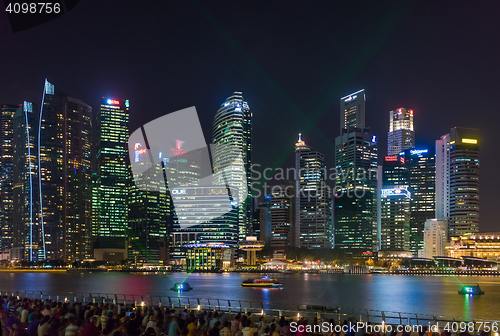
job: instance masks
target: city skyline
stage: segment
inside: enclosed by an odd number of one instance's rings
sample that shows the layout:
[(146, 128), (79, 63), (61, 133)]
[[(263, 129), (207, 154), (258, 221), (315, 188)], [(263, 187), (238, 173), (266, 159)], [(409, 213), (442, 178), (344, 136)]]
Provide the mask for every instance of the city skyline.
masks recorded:
[[(380, 156), (385, 156), (388, 112), (402, 106), (414, 110), (417, 139), (416, 147), (428, 148), (452, 127), (468, 126), (480, 129), (485, 140), (482, 147), (483, 153), (493, 153), (495, 134), (492, 125), (500, 121), (497, 77), (500, 70), (492, 66), (500, 54), (496, 37), (493, 13), (498, 12), (500, 4), (490, 3), (479, 6), (444, 1), (434, 5), (396, 2), (385, 5), (364, 2), (360, 12), (355, 4), (317, 3), (298, 11), (275, 4), (257, 5), (259, 9), (268, 11), (269, 16), (256, 15), (256, 9), (244, 3), (227, 6), (220, 4), (160, 4), (110, 1), (100, 5), (99, 11), (90, 3), (82, 2), (63, 17), (24, 32), (11, 33), (7, 20), (0, 21), (0, 42), (12, 51), (5, 54), (0, 69), (6, 85), (0, 92), (0, 102), (7, 104), (21, 104), (25, 99), (39, 105), (40, 87), (45, 77), (65, 90), (67, 94), (81, 99), (94, 108), (94, 116), (102, 96), (129, 99), (139, 108), (130, 115), (131, 130), (166, 113), (190, 106), (197, 106), (206, 139), (209, 144), (213, 109), (221, 104), (230, 92), (240, 89), (256, 111), (254, 134), (267, 134), (267, 138), (255, 139), (253, 162), (268, 166), (289, 166), (293, 165), (292, 150), (273, 133), (273, 126), (282, 123), (281, 137), (293, 139), (301, 132), (307, 143), (324, 153), (327, 166), (333, 166), (335, 130), (339, 129), (338, 98), (363, 88), (367, 91), (366, 123), (379, 138)], [(492, 231), (496, 229), (496, 192), (500, 187), (496, 174), (500, 158), (489, 154), (483, 156), (481, 177), (492, 182), (482, 188), (483, 199), (481, 213), (483, 227)], [(354, 11), (358, 13), (360, 25), (348, 25), (348, 16), (342, 15)], [(297, 30), (296, 22), (312, 17), (315, 23)], [(110, 45), (123, 45), (127, 51), (116, 53)], [(457, 15), (444, 15), (450, 7), (455, 8)], [(93, 45), (98, 52), (78, 45)], [(237, 23), (235, 17), (244, 18), (243, 24)], [(137, 25), (126, 25), (130, 20), (137, 21)], [(28, 55), (37, 53), (37, 62)], [(88, 27), (88, 19), (97, 24)], [(270, 158), (267, 152), (279, 153)]]
[[(499, 50), (487, 47), (497, 40), (493, 15), (499, 5), (490, 3), (480, 7), (467, 4), (456, 5), (452, 2), (441, 2), (430, 9), (429, 5), (392, 3), (382, 7), (368, 2), (360, 13), (360, 25), (348, 29), (342, 14), (358, 7), (351, 5), (318, 4), (305, 8), (300, 14), (276, 4), (266, 4), (269, 17), (261, 17), (243, 3), (231, 6), (234, 16), (221, 5), (185, 4), (181, 5), (120, 3), (120, 15), (114, 15), (117, 3), (107, 2), (98, 13), (91, 4), (81, 3), (63, 17), (25, 32), (11, 33), (6, 20), (0, 23), (0, 43), (11, 46), (12, 52), (5, 54), (1, 71), (8, 84), (0, 93), (0, 102), (18, 104), (25, 100), (39, 104), (40, 83), (46, 76), (72, 96), (79, 97), (93, 107), (94, 116), (103, 95), (132, 101), (142, 108), (131, 113), (131, 130), (166, 113), (190, 106), (197, 106), (206, 139), (209, 144), (213, 111), (233, 90), (241, 90), (256, 112), (254, 133), (269, 136), (255, 139), (253, 162), (268, 166), (293, 166), (293, 154), (288, 145), (273, 135), (273, 127), (282, 122), (281, 136), (293, 140), (300, 131), (307, 143), (324, 153), (327, 167), (333, 166), (333, 145), (335, 130), (339, 129), (338, 98), (363, 88), (367, 91), (366, 123), (379, 138), (379, 157), (385, 156), (388, 113), (401, 105), (414, 110), (417, 148), (428, 148), (452, 127), (468, 126), (480, 129), (483, 134), (482, 180), (492, 181), (482, 187), (481, 230), (496, 231), (496, 192), (500, 187), (496, 172), (500, 159), (493, 154), (495, 134), (492, 125), (497, 122), (500, 100), (496, 97), (498, 68), (486, 66), (495, 60)], [(134, 18), (140, 23), (146, 22), (146, 17), (136, 16), (137, 12), (150, 13), (147, 22), (153, 21), (151, 31), (125, 26), (125, 18)], [(302, 27), (299, 35), (293, 19), (302, 20), (312, 15), (324, 23)], [(103, 50), (100, 56), (71, 42), (77, 40)], [(119, 54), (112, 52), (109, 46), (118, 44), (132, 47)], [(441, 15), (453, 4), (456, 12), (466, 16), (465, 22), (457, 15)], [(302, 51), (296, 52), (298, 45), (309, 45), (307, 54), (314, 54), (314, 61)], [(40, 61), (35, 63), (22, 49), (36, 52)], [(245, 18), (245, 26), (235, 23), (236, 16)], [(176, 15), (188, 17), (190, 26), (180, 21)], [(174, 57), (172, 45), (183, 46)], [(168, 33), (172, 30), (185, 32), (177, 37)], [(97, 24), (84, 28), (90, 18)], [(169, 20), (162, 20), (160, 13), (167, 13)], [(268, 152), (279, 153), (270, 158)], [(249, 31), (244, 26), (256, 27)]]
[(333, 0), (223, 0), (211, 1), (63, 0), (50, 3), (8, 0), (0, 8), (0, 44), (5, 49), (0, 58), (0, 201), (0, 304), (0, 333), (18, 336), (37, 334), (148, 336), (229, 336), (331, 334), (377, 336), (431, 334), (468, 336), (498, 333), (500, 301), (500, 224), (497, 219), (500, 155), (496, 155), (497, 129), (500, 122), (500, 22), (500, 1)]

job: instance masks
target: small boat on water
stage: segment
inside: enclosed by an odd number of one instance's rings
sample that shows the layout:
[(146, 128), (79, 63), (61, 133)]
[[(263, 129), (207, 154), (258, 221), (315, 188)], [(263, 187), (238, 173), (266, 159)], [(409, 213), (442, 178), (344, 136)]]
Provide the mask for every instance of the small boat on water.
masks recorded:
[(273, 279), (271, 278), (267, 275), (263, 276), (265, 277), (254, 279), (250, 279), (243, 281), (242, 286), (245, 287), (250, 287), (269, 288), (282, 288), (283, 286), (277, 279)]
[(484, 294), (484, 291), (481, 290), (479, 285), (477, 284), (475, 285), (463, 285), (462, 289), (457, 293), (461, 294), (478, 295)]
[(178, 284), (177, 283), (170, 289), (173, 291), (182, 292), (189, 291), (193, 289), (194, 288), (190, 286), (189, 283), (185, 282), (184, 283)]

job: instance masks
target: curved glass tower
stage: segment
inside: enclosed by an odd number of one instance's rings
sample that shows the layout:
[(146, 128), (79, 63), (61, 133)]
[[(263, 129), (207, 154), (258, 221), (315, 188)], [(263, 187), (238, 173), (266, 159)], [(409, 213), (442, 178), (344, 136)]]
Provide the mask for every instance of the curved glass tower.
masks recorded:
[(250, 168), (251, 162), (251, 120), (252, 114), (247, 103), (244, 99), (241, 92), (234, 92), (220, 107), (215, 116), (212, 129), (213, 141), (214, 146), (212, 150), (213, 164), (213, 184), (230, 186), (238, 188), (239, 217), (239, 239), (245, 239), (250, 223), (250, 197), (248, 197), (251, 182), (250, 178), (251, 174)]

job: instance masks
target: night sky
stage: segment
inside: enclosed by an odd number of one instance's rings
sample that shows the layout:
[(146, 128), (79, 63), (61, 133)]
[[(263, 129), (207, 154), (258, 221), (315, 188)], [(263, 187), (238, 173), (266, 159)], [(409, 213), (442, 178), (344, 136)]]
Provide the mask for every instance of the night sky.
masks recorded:
[(300, 131), (307, 144), (326, 154), (328, 166), (333, 164), (334, 140), (339, 133), (339, 98), (362, 88), (366, 90), (366, 122), (379, 138), (379, 162), (386, 153), (389, 111), (400, 106), (415, 110), (415, 128), (418, 148), (434, 146), (434, 141), (455, 126), (472, 127), (481, 129), (481, 231), (500, 231), (497, 219), (500, 157), (495, 149), (500, 123), (500, 25), (498, 20), (500, 2), (496, 1), (383, 1), (224, 1), (82, 0), (75, 8), (60, 18), (29, 30), (12, 33), (2, 6), (0, 17), (0, 103), (19, 103), (26, 100), (40, 104), (45, 76), (68, 95), (85, 100), (97, 113), (102, 96), (118, 99), (129, 99), (131, 104), (131, 131), (161, 115), (196, 105), (208, 143), (210, 142), (212, 120), (221, 103), (234, 91), (242, 91), (253, 113), (253, 162), (272, 167), (292, 167), (293, 146)]

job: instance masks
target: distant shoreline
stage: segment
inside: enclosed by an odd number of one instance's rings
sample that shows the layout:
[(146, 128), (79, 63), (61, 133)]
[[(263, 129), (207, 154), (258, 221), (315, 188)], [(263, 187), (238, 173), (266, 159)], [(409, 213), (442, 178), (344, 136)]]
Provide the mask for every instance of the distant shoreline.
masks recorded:
[(354, 275), (377, 275), (381, 276), (386, 275), (400, 275), (441, 276), (445, 275), (454, 276), (500, 276), (500, 271), (478, 271), (474, 270), (466, 271), (452, 271), (438, 270), (434, 271), (426, 270), (404, 271), (406, 270), (390, 271), (384, 274), (372, 273), (347, 273), (336, 271), (319, 271), (315, 270), (309, 271), (292, 271), (284, 272), (269, 270), (250, 270), (228, 271), (201, 271), (196, 272), (153, 270), (139, 270), (129, 269), (125, 270), (87, 269), (74, 268), (62, 269), (48, 269), (26, 268), (0, 268), (0, 273), (92, 273), (96, 272), (101, 273), (105, 272), (122, 273), (194, 273), (201, 274), (205, 273), (209, 274), (226, 273), (268, 273), (291, 274), (331, 274)]

